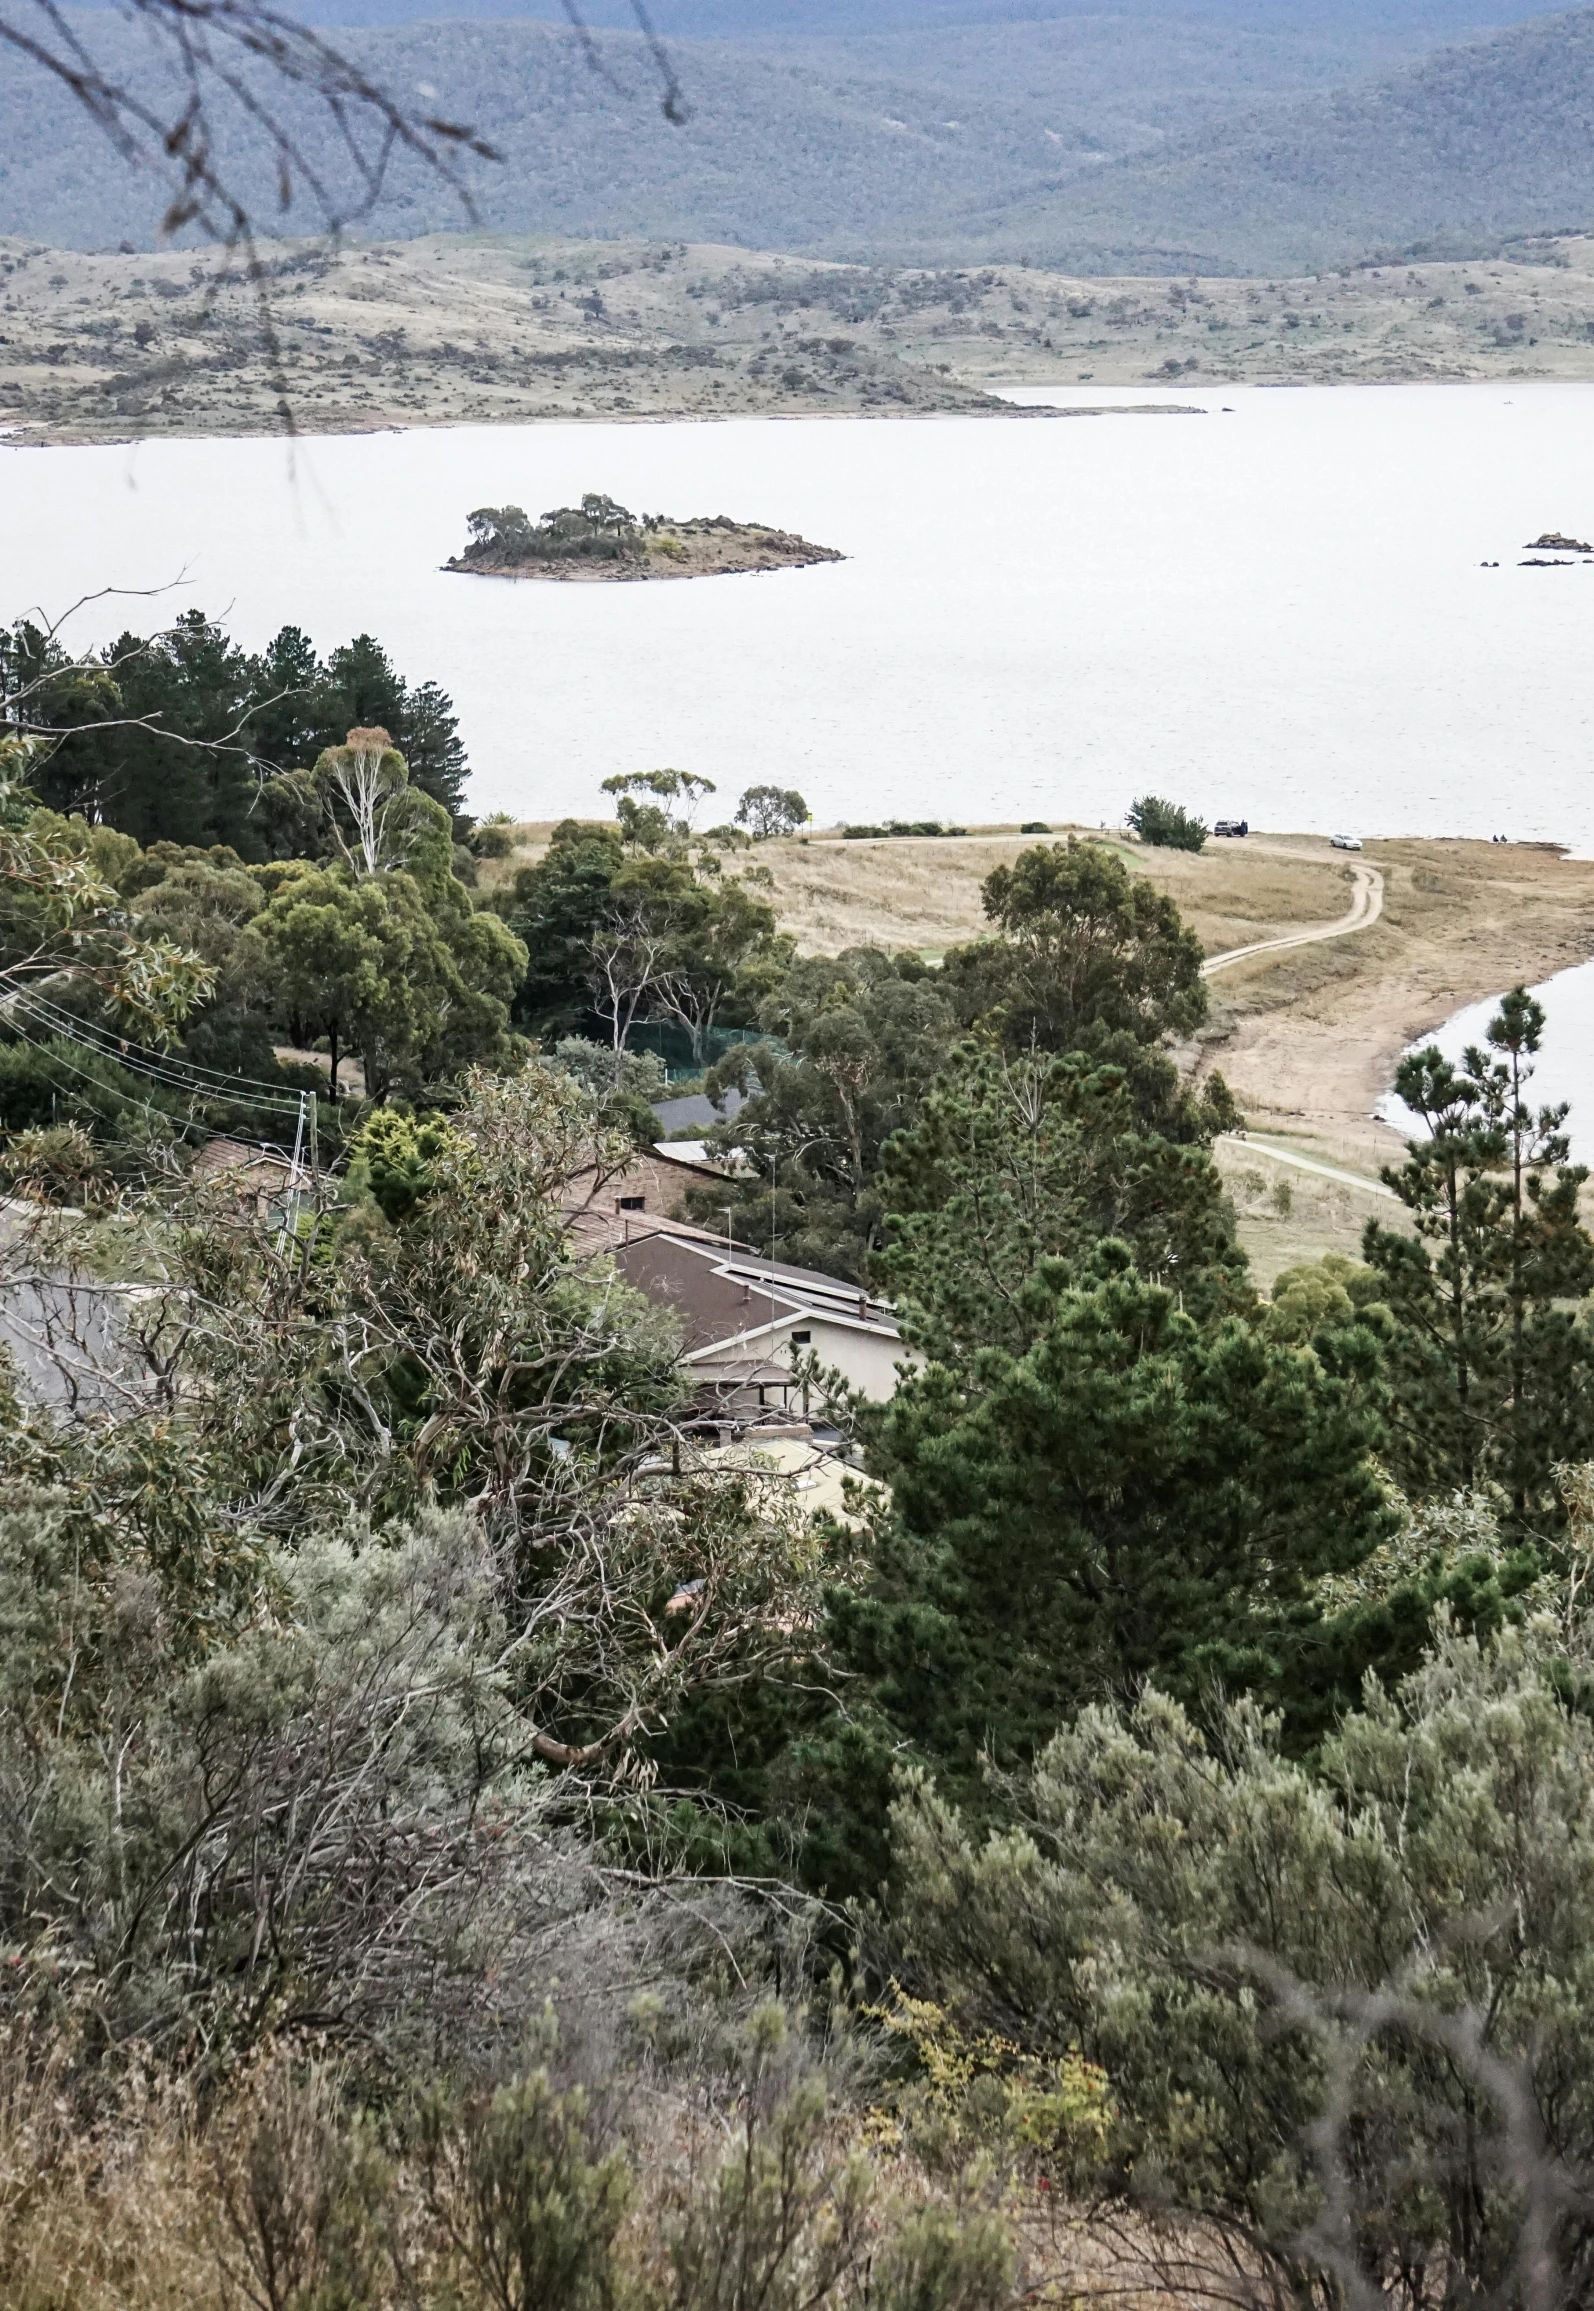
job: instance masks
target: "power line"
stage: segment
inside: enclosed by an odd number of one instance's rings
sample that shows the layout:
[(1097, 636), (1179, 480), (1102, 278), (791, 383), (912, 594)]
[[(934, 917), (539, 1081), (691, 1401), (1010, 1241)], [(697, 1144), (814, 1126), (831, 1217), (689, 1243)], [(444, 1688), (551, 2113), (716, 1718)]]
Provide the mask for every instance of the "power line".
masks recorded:
[(156, 1083), (163, 1088), (212, 1105), (235, 1105), (283, 1122), (299, 1113), (301, 1094), (287, 1087), (261, 1096), (239, 1087), (256, 1079), (229, 1077), (163, 1057), (158, 1059), (119, 1047), (114, 1040), (23, 994), (13, 1000), (13, 1015), (18, 1009), (52, 1039), (71, 1044), (124, 1071)]
[[(216, 1092), (186, 1081), (168, 1068), (140, 1064), (137, 1058), (115, 1048), (115, 1040), (88, 1022), (74, 1021), (46, 1001), (24, 993), (16, 999), (28, 1012), (49, 1014), (68, 1025), (56, 1028), (48, 1016), (34, 1021), (45, 1028), (50, 1040), (41, 1041), (11, 1016), (8, 1023), (13, 1034), (50, 1064), (67, 1069), (105, 1097), (106, 1092), (93, 1075), (53, 1046), (65, 1043), (169, 1089), (186, 1092), (192, 1104), (203, 1100), (217, 1106), (227, 1100), (283, 1120), (292, 1114), (295, 1126), (290, 1176), (297, 1181), (307, 1130), (311, 1171), (320, 1178), (317, 1097), (313, 1091), (268, 1090), (266, 1099), (251, 1099), (232, 1088), (239, 1082), (257, 1083), (259, 1079), (230, 1077), (194, 1065), (193, 1074), (206, 1076), (222, 1088)], [(158, 1116), (179, 1133), (210, 1140), (215, 1128), (190, 1114), (186, 1119), (136, 1096), (131, 1101), (152, 1124)], [(293, 1209), (297, 1210), (298, 1190), (294, 1190)]]
[[(12, 1021), (12, 1029), (17, 1039), (40, 1054), (47, 1064), (66, 1069), (79, 1077), (104, 1099), (107, 1095), (105, 1086), (97, 1082), (94, 1076), (45, 1042), (41, 1042)], [(173, 1115), (167, 1110), (157, 1109), (148, 1101), (133, 1097), (129, 1103), (140, 1109), (152, 1122), (158, 1117), (181, 1133), (199, 1133), (206, 1137), (213, 1136), (211, 1127)]]
[[(68, 1044), (87, 1054), (100, 1058), (124, 1073), (133, 1075), (192, 1102), (215, 1106), (227, 1103), (225, 1093), (166, 1069), (146, 1065), (84, 1037), (61, 1030), (54, 1022), (30, 1013), (32, 1024), (52, 1042)], [(279, 1102), (268, 1102), (239, 1094), (231, 1103), (281, 1123), (298, 1112), (297, 1095), (289, 1093)]]
[(62, 1038), (96, 1050), (118, 1064), (185, 1088), (200, 1090), (208, 1083), (237, 1103), (295, 1110), (299, 1094), (286, 1086), (269, 1084), (261, 1079), (211, 1069), (174, 1054), (153, 1052), (147, 1047), (131, 1047), (108, 1030), (65, 1011), (31, 989), (22, 988), (10, 999), (32, 1012), (40, 1023)]

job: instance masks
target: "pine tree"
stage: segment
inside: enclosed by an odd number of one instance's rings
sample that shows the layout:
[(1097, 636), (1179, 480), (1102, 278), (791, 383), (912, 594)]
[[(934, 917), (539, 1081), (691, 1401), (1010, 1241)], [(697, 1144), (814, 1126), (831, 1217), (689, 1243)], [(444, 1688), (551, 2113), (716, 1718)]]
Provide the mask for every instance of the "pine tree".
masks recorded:
[(1302, 1349), (1236, 1316), (1204, 1329), (1179, 1310), (1174, 1292), (1135, 1276), (1127, 1245), (1104, 1241), (1084, 1273), (1043, 1262), (1028, 1289), (1034, 1343), (1021, 1357), (984, 1349), (960, 1372), (933, 1363), (905, 1380), (881, 1420), (871, 1468), (891, 1485), (894, 1508), (877, 1581), (838, 1615), (848, 1668), (869, 1681), (878, 1711), (952, 1784), (977, 1792), (981, 1753), (1004, 1766), (1032, 1757), (1071, 1709), (1152, 1677), (1190, 1696), (1214, 1682), (1279, 1690), (1295, 1630), (1319, 1575), (1359, 1564), (1393, 1521), (1369, 1454), (1379, 1440), (1374, 1339), (1358, 1326)]
[(1208, 1152), (1140, 1130), (1124, 1070), (1093, 1065), (1088, 1058), (1031, 1052), (1011, 1059), (990, 1044), (970, 1040), (957, 1048), (928, 1092), (914, 1125), (886, 1143), (879, 1185), (890, 1240), (873, 1264), (913, 1345), (943, 1361), (968, 1362), (980, 1346), (999, 1346), (1021, 1352), (1033, 1336), (1029, 1287), (1043, 1261), (1078, 1257), (1105, 1236), (1129, 1241), (1140, 1273), (1175, 1290), (1181, 1307), (1201, 1318), (1250, 1305), (1254, 1298), (1223, 1186)]
[(224, 843), (246, 859), (259, 859), (264, 851), (252, 813), (257, 787), (245, 728), (251, 699), (250, 664), (217, 624), (198, 609), (183, 613), (166, 632), (145, 639), (126, 632), (103, 653), (119, 699), (114, 716), (70, 742), (96, 815), (145, 846), (163, 841), (203, 847)]
[(411, 782), (457, 818), (463, 810), (468, 766), (451, 699), (434, 681), (411, 688), (376, 639), (363, 633), (332, 653), (325, 664), (313, 702), (313, 743), (307, 762), (323, 749), (342, 744), (350, 727), (384, 727), (407, 760)]
[(1420, 1496), (1496, 1483), (1508, 1493), (1517, 1522), (1555, 1516), (1552, 1468), (1594, 1452), (1594, 1337), (1585, 1303), (1594, 1280), (1594, 1244), (1578, 1218), (1578, 1197), (1588, 1169), (1568, 1163), (1567, 1106), (1532, 1109), (1526, 1095), (1545, 1020), (1541, 1006), (1520, 986), (1508, 995), (1487, 1030), (1488, 1051), (1470, 1047), (1456, 1069), (1433, 1046), (1406, 1057), (1396, 1074), (1396, 1092), (1427, 1126), (1428, 1138), (1411, 1142), (1406, 1164), (1383, 1175), (1413, 1215), (1413, 1235), (1369, 1223), (1364, 1256), (1380, 1275), (1395, 1324), (1390, 1346), (1392, 1462), (1404, 1485)]
[(317, 711), (317, 689), (323, 670), (312, 640), (297, 626), (285, 625), (249, 667), (253, 701), (248, 733), (251, 750), (259, 764), (280, 773), (309, 767), (326, 741), (318, 736), (321, 724)]

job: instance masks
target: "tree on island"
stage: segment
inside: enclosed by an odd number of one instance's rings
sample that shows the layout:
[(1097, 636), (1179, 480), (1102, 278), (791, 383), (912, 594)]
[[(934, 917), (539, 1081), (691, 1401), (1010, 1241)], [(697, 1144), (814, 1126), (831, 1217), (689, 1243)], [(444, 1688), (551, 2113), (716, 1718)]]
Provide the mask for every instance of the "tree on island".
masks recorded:
[(534, 525), (520, 506), (482, 507), (466, 516), (471, 541), (461, 558), (464, 563), (503, 568), (530, 561), (589, 557), (617, 559), (637, 551), (640, 527), (636, 516), (605, 493), (584, 493), (579, 506), (547, 510)]

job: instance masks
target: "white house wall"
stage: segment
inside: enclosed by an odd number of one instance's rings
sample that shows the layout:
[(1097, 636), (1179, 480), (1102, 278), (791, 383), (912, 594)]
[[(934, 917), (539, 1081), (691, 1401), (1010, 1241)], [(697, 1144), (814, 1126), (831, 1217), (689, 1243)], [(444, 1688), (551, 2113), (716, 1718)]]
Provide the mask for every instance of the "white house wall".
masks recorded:
[[(810, 1331), (809, 1353), (815, 1356), (823, 1367), (840, 1369), (852, 1388), (875, 1402), (889, 1401), (897, 1386), (896, 1365), (905, 1359), (915, 1361), (899, 1340), (828, 1323), (816, 1315), (806, 1319), (796, 1328)], [(788, 1350), (788, 1354), (805, 1352)]]

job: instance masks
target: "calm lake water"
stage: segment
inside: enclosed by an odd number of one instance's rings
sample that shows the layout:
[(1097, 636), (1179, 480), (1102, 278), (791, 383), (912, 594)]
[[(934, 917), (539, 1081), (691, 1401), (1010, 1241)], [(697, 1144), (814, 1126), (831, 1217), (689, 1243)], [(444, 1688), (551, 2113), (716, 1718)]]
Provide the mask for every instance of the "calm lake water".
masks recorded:
[[(1574, 1160), (1594, 1165), (1594, 964), (1594, 960), (1563, 972), (1532, 989), (1546, 1012), (1543, 1047), (1536, 1063), (1528, 1098), (1535, 1108), (1569, 1102), (1572, 1107), (1567, 1126)], [(1469, 1045), (1487, 1051), (1486, 1030), (1498, 1007), (1498, 997), (1462, 1010), (1422, 1044), (1436, 1044), (1452, 1062), (1458, 1062)], [(1425, 1136), (1425, 1126), (1391, 1091), (1380, 1103), (1375, 1113), (1410, 1137)]]
[[(1262, 827), (1551, 837), (1594, 848), (1594, 566), (1518, 569), (1522, 544), (1548, 528), (1594, 538), (1594, 386), (1102, 392), (1098, 399), (1194, 401), (1203, 414), (1021, 420), (779, 421), (436, 430), (319, 439), (291, 454), (274, 441), (162, 442), (127, 448), (7, 449), (0, 457), (0, 616), (63, 608), (95, 588), (185, 585), (157, 601), (94, 604), (68, 630), (88, 643), (197, 602), (253, 646), (290, 620), (327, 647), (364, 628), (382, 638), (407, 674), (438, 679), (454, 694), (474, 767), (473, 804), (537, 818), (593, 809), (607, 774), (669, 764), (708, 774), (732, 797), (755, 779), (798, 785), (820, 817), (1117, 818), (1147, 788)], [(601, 488), (639, 510), (735, 514), (797, 530), (851, 557), (813, 570), (651, 586), (518, 585), (442, 574), (473, 506), (514, 501), (534, 512)]]

